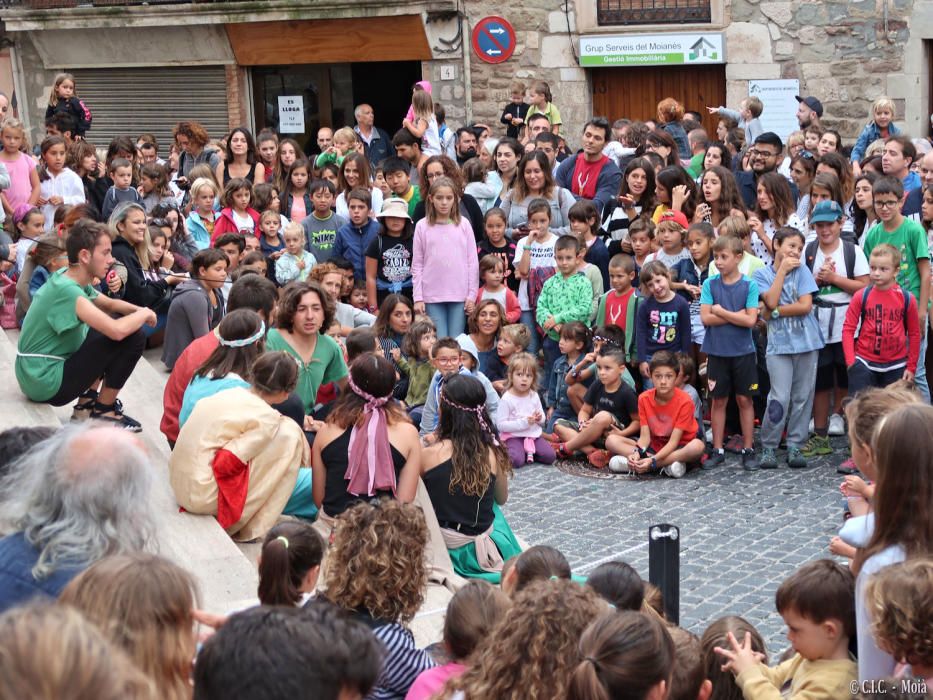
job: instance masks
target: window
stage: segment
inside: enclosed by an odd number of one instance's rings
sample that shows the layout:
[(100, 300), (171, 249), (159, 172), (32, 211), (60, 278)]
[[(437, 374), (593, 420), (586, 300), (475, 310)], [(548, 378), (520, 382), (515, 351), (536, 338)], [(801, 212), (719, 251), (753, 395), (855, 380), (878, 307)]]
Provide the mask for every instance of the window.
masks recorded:
[(665, 24), (710, 23), (711, 17), (710, 0), (597, 0), (597, 19), (599, 25)]

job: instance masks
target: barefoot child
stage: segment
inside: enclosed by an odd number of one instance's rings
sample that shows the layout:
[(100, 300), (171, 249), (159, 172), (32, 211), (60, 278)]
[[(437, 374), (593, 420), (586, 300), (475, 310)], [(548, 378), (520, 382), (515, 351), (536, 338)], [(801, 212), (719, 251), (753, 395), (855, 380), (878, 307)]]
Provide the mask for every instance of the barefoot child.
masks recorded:
[(496, 423), (501, 437), (505, 442), (513, 467), (518, 468), (528, 463), (537, 462), (550, 465), (555, 459), (554, 449), (542, 436), (542, 426), (545, 421), (545, 415), (537, 389), (538, 369), (537, 359), (527, 353), (518, 353), (512, 357), (509, 363), (505, 391), (500, 401), (496, 419)]
[(638, 398), (639, 436), (637, 441), (623, 435), (610, 435), (606, 441), (607, 450), (615, 456), (608, 463), (613, 472), (659, 473), (678, 479), (686, 473), (687, 465), (698, 462), (705, 449), (705, 443), (697, 437), (698, 429), (693, 401), (687, 393), (676, 387), (679, 364), (674, 354), (663, 351), (654, 354), (650, 363), (650, 376), (654, 387), (643, 392)]
[(607, 347), (602, 349), (597, 357), (597, 374), (599, 380), (592, 385), (585, 395), (583, 405), (578, 414), (577, 421), (558, 421), (553, 428), (560, 441), (555, 448), (558, 458), (569, 459), (577, 450), (586, 453), (589, 463), (598, 468), (606, 468), (610, 455), (604, 448), (606, 438), (616, 434), (625, 438), (639, 433), (638, 402), (635, 392), (622, 381), (622, 374), (625, 364), (624, 352), (620, 348)]
[(711, 420), (713, 435), (713, 452), (703, 466), (709, 468), (722, 465), (725, 460), (723, 446), (727, 405), (730, 394), (734, 391), (738, 405), (743, 438), (742, 463), (745, 470), (752, 471), (760, 467), (753, 448), (754, 430), (754, 409), (752, 398), (758, 391), (757, 360), (752, 331), (758, 317), (758, 286), (738, 270), (744, 251), (742, 241), (732, 236), (721, 236), (713, 245), (714, 261), (719, 273), (704, 282), (700, 299), (702, 320), (707, 329), (702, 350), (708, 357), (708, 385), (712, 399)]

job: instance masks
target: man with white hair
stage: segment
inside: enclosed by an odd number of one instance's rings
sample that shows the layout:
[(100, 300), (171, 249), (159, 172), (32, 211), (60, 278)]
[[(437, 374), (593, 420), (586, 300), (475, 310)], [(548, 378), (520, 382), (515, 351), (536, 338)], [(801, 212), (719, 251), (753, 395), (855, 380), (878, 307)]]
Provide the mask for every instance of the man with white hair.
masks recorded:
[(11, 533), (0, 539), (0, 612), (38, 596), (56, 597), (73, 577), (105, 555), (144, 550), (152, 535), (154, 520), (150, 504), (150, 490), (153, 468), (142, 445), (128, 432), (116, 427), (68, 426), (36, 446), (15, 464), (0, 493), (0, 509), (3, 531)]
[(388, 133), (374, 125), (374, 112), (372, 106), (364, 103), (355, 107), (354, 114), (357, 124), (354, 128), (364, 145), (365, 154), (372, 168), (391, 155), (395, 155), (394, 148), (391, 142), (391, 138)]

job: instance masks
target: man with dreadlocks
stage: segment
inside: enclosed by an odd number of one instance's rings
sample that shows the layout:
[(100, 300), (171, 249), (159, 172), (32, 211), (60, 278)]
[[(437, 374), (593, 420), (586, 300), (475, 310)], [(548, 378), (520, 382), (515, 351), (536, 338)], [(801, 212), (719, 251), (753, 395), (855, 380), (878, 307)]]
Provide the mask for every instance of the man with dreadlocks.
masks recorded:
[(446, 379), (441, 386), (439, 397), (439, 422), (436, 434), (436, 442), (422, 451), (421, 474), (439, 523), (455, 572), (465, 578), (481, 578), (498, 585), (504, 561), (520, 553), (521, 549), (499, 507), (508, 498), (508, 478), (512, 472), (511, 460), (495, 429), (494, 424), (485, 407), (486, 393), (481, 382), (472, 376), (457, 374)]

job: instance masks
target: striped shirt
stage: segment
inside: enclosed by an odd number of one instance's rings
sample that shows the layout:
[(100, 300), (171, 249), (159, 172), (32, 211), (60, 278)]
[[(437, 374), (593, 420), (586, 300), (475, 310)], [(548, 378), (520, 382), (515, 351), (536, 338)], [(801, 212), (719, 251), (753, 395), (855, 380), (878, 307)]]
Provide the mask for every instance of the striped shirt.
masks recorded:
[(436, 665), (427, 652), (416, 648), (412, 631), (396, 623), (377, 624), (372, 629), (374, 635), (383, 645), (385, 652), (382, 669), (376, 685), (368, 696), (366, 700), (403, 700), (418, 676), (424, 671), (432, 668)]

